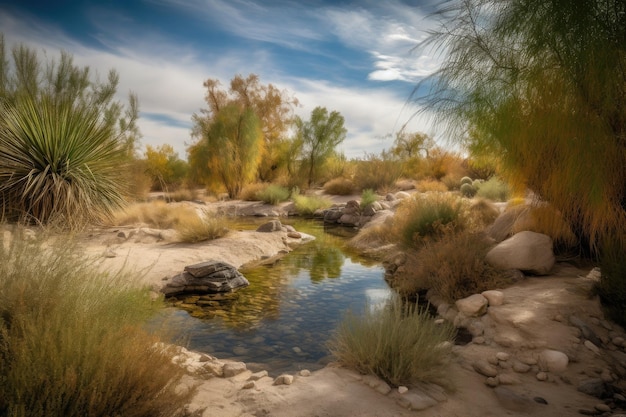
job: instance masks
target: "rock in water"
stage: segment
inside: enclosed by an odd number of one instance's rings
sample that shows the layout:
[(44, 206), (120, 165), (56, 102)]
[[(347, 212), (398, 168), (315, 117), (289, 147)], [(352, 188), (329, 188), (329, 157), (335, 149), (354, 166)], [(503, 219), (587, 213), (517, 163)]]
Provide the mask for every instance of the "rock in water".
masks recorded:
[(224, 262), (211, 260), (197, 264), (186, 266), (184, 272), (173, 277), (160, 291), (167, 296), (171, 296), (189, 293), (215, 293), (230, 292), (242, 287), (248, 286), (250, 282), (233, 266)]

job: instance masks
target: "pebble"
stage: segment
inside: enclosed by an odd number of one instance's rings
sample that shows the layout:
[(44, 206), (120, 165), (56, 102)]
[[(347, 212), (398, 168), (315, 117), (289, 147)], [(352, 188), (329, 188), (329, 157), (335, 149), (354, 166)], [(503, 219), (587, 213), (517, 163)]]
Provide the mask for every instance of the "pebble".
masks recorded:
[(519, 384), (520, 382), (519, 378), (514, 374), (508, 373), (504, 373), (497, 376), (498, 380), (501, 385), (512, 385)]
[(256, 385), (255, 381), (247, 381), (243, 386), (242, 388), (245, 389), (253, 389), (257, 386)]
[(481, 345), (485, 343), (485, 338), (482, 336), (477, 337), (473, 338), (472, 343), (479, 345)]
[(585, 340), (584, 345), (585, 347), (591, 351), (596, 355), (600, 355), (600, 349), (593, 343), (589, 340)]
[(518, 361), (514, 361), (513, 364), (513, 369), (515, 372), (522, 373), (528, 373), (531, 368), (530, 366), (524, 363)]
[(406, 393), (399, 397), (397, 401), (399, 405), (406, 408), (410, 410), (418, 411), (427, 409), (434, 406), (438, 404), (436, 400), (425, 394), (416, 390)]
[(491, 377), (495, 377), (498, 373), (496, 368), (485, 360), (484, 359), (480, 359), (471, 365), (475, 371), (484, 376)]
[(293, 375), (283, 374), (278, 377), (274, 380), (273, 385), (290, 385), (292, 384), (294, 380), (294, 376)]
[(304, 377), (308, 377), (312, 374), (311, 373), (309, 370), (305, 369), (304, 369), (299, 372), (300, 377), (301, 376)]
[(249, 377), (249, 381), (256, 381), (260, 379), (268, 376), (268, 372), (267, 370), (264, 370), (254, 373)]
[(539, 381), (545, 381), (549, 378), (548, 377), (547, 373), (543, 372), (540, 372), (536, 374), (536, 379)]
[(619, 337), (614, 337), (611, 342), (616, 346), (621, 347), (624, 345), (624, 339), (625, 338), (617, 336)]
[(496, 354), (496, 358), (501, 361), (505, 361), (509, 360), (510, 356), (511, 355), (505, 352), (499, 352), (497, 353)]
[(225, 363), (223, 367), (223, 374), (225, 378), (227, 378), (235, 376), (246, 371), (246, 364), (242, 362), (234, 362), (230, 363)]
[(499, 379), (495, 377), (488, 377), (485, 382), (486, 385), (493, 388), (493, 387), (497, 387), (499, 384)]
[(399, 386), (398, 388), (398, 392), (399, 394), (403, 394), (407, 392), (408, 392), (408, 388), (405, 386)]
[(302, 352), (301, 348), (297, 347), (293, 347), (292, 350), (294, 353), (299, 354), (297, 353), (302, 353)]
[(598, 403), (593, 407), (597, 410), (601, 412), (610, 412), (611, 410), (611, 408), (606, 404), (602, 403)]

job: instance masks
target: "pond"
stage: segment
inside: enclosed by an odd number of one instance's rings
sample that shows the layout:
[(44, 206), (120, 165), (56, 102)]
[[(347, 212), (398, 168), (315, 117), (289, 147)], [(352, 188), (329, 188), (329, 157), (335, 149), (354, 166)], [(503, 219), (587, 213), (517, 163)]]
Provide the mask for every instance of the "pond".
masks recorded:
[[(319, 221), (282, 221), (291, 224), (299, 231), (316, 236), (315, 241), (302, 245), (273, 264), (242, 271), (251, 285), (201, 308), (188, 311), (175, 308), (168, 308), (168, 325), (189, 349), (207, 353), (222, 359), (230, 359), (244, 362), (254, 371), (264, 369), (273, 375), (305, 369), (314, 370), (322, 367), (331, 360), (326, 344), (345, 312), (349, 310), (357, 313), (387, 300), (391, 292), (384, 279), (384, 269), (379, 264), (368, 261), (346, 250), (345, 245), (346, 238), (328, 232)], [(257, 224), (251, 220), (246, 228), (255, 229)]]

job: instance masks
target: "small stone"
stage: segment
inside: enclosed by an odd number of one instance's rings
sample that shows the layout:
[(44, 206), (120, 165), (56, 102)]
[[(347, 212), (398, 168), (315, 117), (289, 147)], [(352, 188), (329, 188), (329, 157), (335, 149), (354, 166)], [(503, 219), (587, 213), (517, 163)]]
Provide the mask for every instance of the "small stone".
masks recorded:
[(591, 415), (591, 416), (599, 414), (597, 410), (583, 409), (579, 409), (578, 412), (579, 414), (586, 415)]
[(483, 296), (479, 294), (475, 294), (470, 296), (456, 301), (456, 306), (458, 310), (468, 317), (478, 317), (483, 315), (487, 312), (488, 304), (488, 300)]
[(302, 237), (301, 233), (293, 231), (293, 232), (291, 231), (287, 233), (287, 236), (290, 238), (297, 239), (301, 239)]
[(242, 362), (228, 362), (230, 363), (225, 363), (223, 367), (223, 374), (225, 378), (228, 378), (233, 377), (237, 375), (246, 371), (246, 364)]
[(490, 387), (494, 388), (498, 386), (499, 384), (499, 379), (496, 377), (489, 377), (485, 380), (485, 384)]
[(503, 304), (504, 298), (504, 294), (500, 291), (493, 290), (489, 290), (481, 293), (481, 295), (485, 297), (488, 300), (489, 306), (499, 306)]
[(249, 381), (256, 381), (260, 379), (268, 376), (268, 372), (267, 370), (264, 370), (254, 373), (249, 377)]
[(569, 357), (564, 353), (559, 351), (547, 349), (540, 353), (539, 358), (539, 363), (542, 370), (553, 372), (562, 372), (566, 370), (569, 362)]
[(378, 386), (374, 389), (378, 392), (383, 395), (385, 395), (389, 394), (390, 391), (391, 393), (391, 388), (386, 382), (382, 381), (377, 385)]
[(311, 373), (309, 370), (305, 369), (304, 369), (299, 372), (300, 377), (301, 376), (304, 377), (308, 377), (312, 374)]
[(622, 347), (624, 344), (624, 339), (625, 338), (617, 336), (619, 337), (614, 337), (611, 341), (615, 346)]
[(473, 369), (480, 374), (484, 376), (491, 377), (495, 377), (497, 374), (497, 369), (492, 365), (485, 360), (484, 359), (480, 359), (472, 364)]
[(540, 372), (536, 374), (536, 379), (539, 381), (546, 381), (548, 378), (548, 376), (546, 372)]
[(536, 403), (546, 405), (548, 404), (547, 400), (541, 397), (534, 397), (533, 399)]
[(490, 356), (488, 357), (487, 358), (487, 362), (491, 364), (492, 365), (497, 366), (499, 364), (499, 360), (494, 356)]
[(403, 394), (407, 392), (408, 392), (408, 388), (405, 386), (399, 386), (398, 388), (398, 392), (399, 394)]
[(528, 365), (524, 363), (518, 361), (514, 361), (513, 364), (513, 370), (518, 373), (527, 373), (531, 369), (530, 365)]
[(593, 343), (589, 340), (585, 340), (584, 345), (585, 347), (591, 351), (596, 355), (600, 355), (601, 353), (599, 348)]
[(509, 360), (510, 356), (511, 355), (505, 352), (499, 352), (497, 353), (496, 354), (496, 358), (501, 361), (505, 361)]
[(473, 338), (472, 343), (479, 345), (481, 345), (485, 343), (485, 338), (482, 336), (477, 337)]
[(514, 374), (510, 373), (503, 373), (498, 375), (498, 380), (501, 385), (512, 385), (519, 384), (520, 382), (519, 378)]
[(599, 411), (602, 412), (610, 412), (611, 410), (610, 406), (606, 405), (608, 404), (600, 403), (599, 403), (595, 405), (594, 404), (594, 408)]
[(399, 397), (398, 401), (397, 401), (399, 405), (408, 409), (416, 411), (424, 410), (428, 408), (432, 407), (438, 404), (436, 400), (425, 394), (417, 390), (412, 390)]
[(293, 347), (292, 350), (293, 352), (297, 354), (302, 352), (301, 348), (297, 347)]
[(282, 375), (281, 375), (275, 379), (273, 385), (290, 385), (292, 384), (294, 380), (294, 375), (284, 374)]
[(245, 389), (253, 389), (257, 386), (256, 385), (255, 381), (249, 381), (245, 382), (242, 388)]
[(598, 378), (593, 378), (581, 382), (578, 387), (578, 391), (582, 392), (588, 395), (593, 396), (597, 398), (603, 398), (607, 397), (608, 392), (606, 384), (602, 379)]

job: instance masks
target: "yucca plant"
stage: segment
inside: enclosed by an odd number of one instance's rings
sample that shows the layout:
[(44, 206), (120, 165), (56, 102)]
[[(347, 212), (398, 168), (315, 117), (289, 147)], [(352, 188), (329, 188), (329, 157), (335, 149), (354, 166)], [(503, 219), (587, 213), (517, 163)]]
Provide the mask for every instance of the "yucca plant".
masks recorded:
[(58, 222), (71, 227), (111, 214), (112, 210), (121, 206), (124, 200), (122, 194), (124, 180), (120, 169), (127, 152), (117, 139), (112, 125), (104, 120), (97, 107), (78, 104), (70, 100), (59, 100), (44, 96), (37, 100), (30, 97), (21, 98), (13, 105), (1, 105), (3, 117), (0, 127), (0, 195), (3, 211), (8, 215), (23, 220), (43, 223)]

